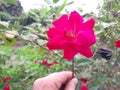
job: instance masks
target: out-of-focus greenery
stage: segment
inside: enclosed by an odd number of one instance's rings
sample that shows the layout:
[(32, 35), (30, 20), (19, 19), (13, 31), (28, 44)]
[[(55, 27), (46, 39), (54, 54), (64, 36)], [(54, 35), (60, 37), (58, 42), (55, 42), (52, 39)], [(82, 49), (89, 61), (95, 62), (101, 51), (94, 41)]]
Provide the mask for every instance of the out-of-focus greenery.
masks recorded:
[[(1, 18), (0, 23), (0, 82), (0, 90), (6, 85), (2, 81), (2, 79), (8, 76), (12, 78), (8, 83), (10, 84), (11, 88), (11, 90), (31, 90), (33, 82), (38, 78), (45, 76), (53, 72), (55, 72), (65, 70), (70, 70), (71, 72), (72, 64), (73, 63), (62, 59), (62, 53), (57, 51), (49, 51), (46, 47), (46, 43), (48, 39), (46, 35), (46, 32), (48, 29), (52, 24), (51, 23), (62, 15), (62, 12), (67, 5), (70, 5), (74, 2), (69, 2), (66, 0), (64, 0), (62, 4), (58, 6), (57, 4), (60, 0), (44, 0), (48, 5), (49, 6), (44, 6), (39, 9), (34, 9), (29, 11), (28, 13), (22, 12), (17, 16), (11, 15), (7, 10), (0, 11), (0, 18)], [(99, 13), (97, 17), (95, 13), (92, 13), (94, 12), (87, 14), (83, 15), (85, 19), (88, 19), (92, 17), (95, 19), (96, 23), (94, 28), (97, 40), (97, 44), (92, 47), (94, 52), (94, 56), (92, 58), (88, 59), (78, 54), (75, 58), (75, 74), (76, 72), (78, 78), (83, 77), (89, 78), (90, 79), (90, 83), (88, 84), (90, 88), (90, 90), (106, 90), (110, 89), (115, 90), (119, 87), (120, 77), (120, 53), (119, 49), (115, 47), (114, 42), (120, 38), (120, 4), (119, 0), (103, 0), (103, 5), (98, 7)], [(59, 62), (59, 64), (49, 68), (43, 66), (39, 63), (44, 59), (46, 59), (50, 62), (57, 61)], [(9, 6), (8, 4), (16, 5), (17, 4), (15, 0), (0, 0), (0, 10), (1, 10), (1, 6), (4, 4)], [(112, 53), (112, 57), (108, 57), (111, 55), (105, 56), (105, 52), (102, 56), (98, 54), (99, 49), (103, 49), (108, 50)], [(78, 7), (80, 12), (84, 11)], [(38, 63), (35, 63), (34, 60), (38, 60)], [(79, 86), (78, 88), (75, 90), (79, 90)], [(67, 13), (70, 11), (66, 12)]]
[[(50, 68), (45, 67), (40, 64), (40, 63), (43, 59), (47, 59), (47, 53), (46, 55), (43, 51), (43, 53), (41, 53), (41, 50), (37, 48), (30, 46), (23, 47), (17, 48), (12, 48), (4, 46), (1, 46), (0, 49), (0, 72), (1, 70), (0, 76), (1, 84), (0, 82), (0, 87), (3, 87), (4, 85), (4, 83), (2, 81), (3, 78), (9, 76), (12, 78), (9, 83), (10, 83), (11, 87), (11, 90), (13, 90), (18, 89), (19, 86), (19, 89), (20, 90), (31, 90), (32, 86), (33, 83), (35, 79), (42, 77), (50, 73), (55, 71), (59, 71), (61, 70), (61, 66), (60, 65), (56, 65)], [(57, 57), (55, 57), (54, 60), (49, 60), (49, 62), (55, 61), (59, 61), (61, 60)], [(38, 60), (38, 63), (35, 63), (34, 60)]]

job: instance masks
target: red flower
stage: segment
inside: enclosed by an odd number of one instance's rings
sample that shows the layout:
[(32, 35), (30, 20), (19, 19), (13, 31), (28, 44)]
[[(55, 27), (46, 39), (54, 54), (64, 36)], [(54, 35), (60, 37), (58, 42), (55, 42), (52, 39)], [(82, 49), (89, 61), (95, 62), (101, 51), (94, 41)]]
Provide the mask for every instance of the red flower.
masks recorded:
[(57, 62), (51, 62), (53, 63), (48, 63), (47, 66), (50, 67), (56, 64), (60, 64)]
[(41, 64), (46, 66), (50, 67), (56, 64), (60, 64), (59, 63), (55, 61), (56, 62), (48, 63), (47, 60), (42, 60)]
[(80, 89), (81, 90), (89, 90), (88, 86), (86, 85), (82, 85)]
[(116, 40), (115, 42), (115, 46), (118, 48), (120, 48), (120, 40)]
[(4, 83), (12, 79), (9, 77), (5, 77), (3, 80)]
[(10, 90), (10, 85), (8, 84), (2, 89), (5, 90)]
[(34, 63), (37, 63), (38, 61), (39, 60), (34, 60)]
[(67, 16), (69, 15), (62, 15), (62, 17), (57, 20), (53, 22), (54, 27), (50, 28), (47, 32), (47, 34), (50, 39), (47, 44), (47, 47), (51, 50), (63, 50), (64, 52), (64, 58), (68, 60), (70, 60), (78, 53), (79, 53), (89, 58), (90, 57), (93, 55), (91, 48), (91, 47), (96, 41), (96, 39), (94, 33), (93, 27), (95, 23), (94, 19), (91, 19), (85, 22), (82, 17), (83, 16), (81, 16), (75, 11), (71, 12), (70, 17)]
[(45, 59), (41, 61), (42, 66), (43, 65), (47, 65), (47, 60)]
[(89, 83), (91, 81), (89, 79), (85, 78), (80, 78), (80, 81), (84, 83)]
[(88, 83), (91, 81), (89, 79), (85, 78), (80, 78), (80, 80), (82, 83), (81, 88), (80, 86), (80, 90), (88, 90), (87, 82)]

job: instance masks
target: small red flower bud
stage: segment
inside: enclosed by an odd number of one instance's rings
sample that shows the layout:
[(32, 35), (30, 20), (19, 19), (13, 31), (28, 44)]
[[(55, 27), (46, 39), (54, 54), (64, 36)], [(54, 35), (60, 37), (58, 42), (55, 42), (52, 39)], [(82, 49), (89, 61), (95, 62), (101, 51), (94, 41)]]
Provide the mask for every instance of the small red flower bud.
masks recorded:
[(89, 79), (85, 78), (80, 78), (80, 81), (84, 83), (89, 83), (91, 81)]
[(47, 60), (45, 60), (45, 59), (41, 61), (41, 64), (46, 66), (50, 67), (56, 64), (60, 64), (59, 63), (55, 61), (55, 62), (48, 63)]
[(50, 67), (56, 64), (60, 64), (59, 63), (55, 61), (56, 62), (48, 63), (47, 66)]
[(5, 77), (3, 80), (4, 83), (12, 79), (9, 77)]
[(9, 84), (7, 85), (2, 89), (5, 90), (10, 90), (10, 85)]
[(34, 63), (37, 63), (38, 61), (39, 60), (34, 60)]
[(48, 63), (46, 59), (45, 59), (41, 61), (42, 66), (43, 65), (47, 65), (47, 63)]

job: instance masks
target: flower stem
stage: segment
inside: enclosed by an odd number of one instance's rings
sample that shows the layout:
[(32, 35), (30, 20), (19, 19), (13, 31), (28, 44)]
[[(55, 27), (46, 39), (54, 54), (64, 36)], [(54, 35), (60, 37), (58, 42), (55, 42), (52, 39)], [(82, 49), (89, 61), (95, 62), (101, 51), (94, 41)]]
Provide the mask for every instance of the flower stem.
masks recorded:
[(74, 58), (72, 61), (72, 78), (74, 78), (74, 71), (75, 73), (74, 68)]

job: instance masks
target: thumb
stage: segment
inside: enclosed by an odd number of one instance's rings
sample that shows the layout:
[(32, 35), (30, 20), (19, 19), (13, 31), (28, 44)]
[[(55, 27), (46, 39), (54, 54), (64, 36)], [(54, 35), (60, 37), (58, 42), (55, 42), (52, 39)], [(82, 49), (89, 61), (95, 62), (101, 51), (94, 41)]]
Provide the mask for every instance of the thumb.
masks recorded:
[(77, 78), (72, 78), (74, 79), (71, 79), (68, 83), (65, 88), (65, 90), (75, 90), (77, 82), (78, 82)]

